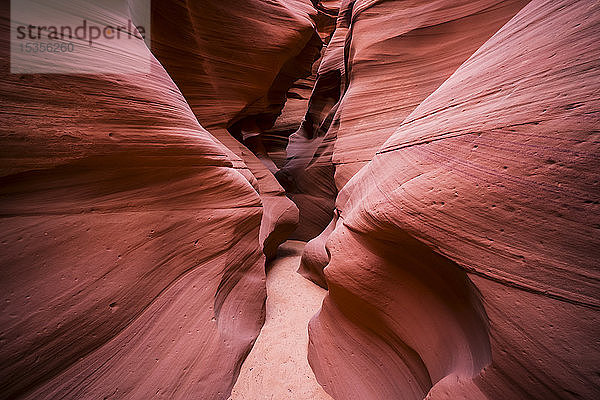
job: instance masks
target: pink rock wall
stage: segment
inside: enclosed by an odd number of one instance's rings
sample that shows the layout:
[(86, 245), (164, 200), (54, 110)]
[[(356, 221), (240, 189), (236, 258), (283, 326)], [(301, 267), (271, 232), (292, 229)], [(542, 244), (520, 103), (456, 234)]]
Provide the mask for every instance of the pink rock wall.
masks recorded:
[(176, 1), (157, 3), (153, 16), (153, 51), (182, 91), (201, 124), (223, 143), (244, 160), (258, 180), (259, 190), (265, 209), (261, 239), (268, 257), (274, 256), (276, 247), (294, 230), (298, 220), (298, 211), (294, 203), (285, 197), (285, 192), (265, 166), (238, 140), (233, 139), (232, 134), (240, 138), (240, 127), (251, 126), (263, 131), (271, 127), (284, 106), (288, 90), (296, 79), (310, 75), (313, 61), (318, 57), (322, 43), (315, 27), (321, 16), (310, 2), (298, 0), (283, 0), (273, 2), (251, 1), (211, 1), (199, 3)]
[[(440, 1), (428, 2), (384, 1), (345, 1), (341, 3), (337, 27), (322, 61), (308, 111), (300, 130), (292, 135), (288, 149), (288, 163), (283, 168), (294, 180), (296, 193), (293, 198), (299, 206), (301, 220), (312, 220), (324, 214), (331, 219), (335, 195), (359, 169), (364, 166), (410, 112), (445, 80), (480, 46), (528, 1), (481, 0), (452, 2)], [(303, 197), (309, 197), (312, 202), (303, 202)]]
[[(543, 0), (411, 1), (208, 1), (197, 3), (174, 0), (154, 3), (151, 50), (141, 40), (130, 54), (133, 66), (151, 59), (149, 74), (16, 75), (8, 73), (8, 4), (1, 7), (0, 144), (1, 253), (0, 398), (103, 398), (226, 399), (264, 321), (265, 262), (301, 222), (294, 236), (313, 240), (305, 247), (300, 273), (330, 291), (310, 325), (309, 360), (319, 382), (335, 399), (594, 399), (600, 397), (598, 377), (600, 217), (599, 161), (600, 83), (600, 6), (592, 1)], [(281, 144), (296, 122), (285, 156), (271, 164), (263, 143), (244, 140), (242, 131), (275, 136)]]
[(296, 234), (299, 239), (306, 240), (313, 238), (326, 227), (333, 215), (337, 189), (333, 178), (335, 171), (332, 158), (334, 132), (337, 126), (334, 122), (334, 117), (343, 89), (342, 73), (343, 65), (343, 42), (349, 26), (349, 14), (347, 10), (346, 2), (340, 2), (335, 27), (320, 60), (306, 112), (298, 128), (289, 138), (286, 150), (287, 159), (276, 176), (300, 210), (300, 223)]
[[(213, 15), (231, 21), (231, 27), (240, 27), (244, 10), (262, 14), (263, 20), (251, 20), (270, 35), (263, 48), (257, 46), (247, 30), (226, 36), (221, 20), (210, 25), (187, 16), (207, 15), (205, 10), (183, 8), (183, 2), (161, 3), (153, 12), (160, 63), (152, 56), (151, 72), (145, 75), (9, 75), (7, 17), (2, 22), (2, 74), (0, 85), (3, 120), (0, 136), (3, 151), (0, 158), (2, 231), (2, 317), (0, 337), (0, 398), (178, 398), (227, 399), (245, 355), (249, 352), (264, 320), (264, 254), (273, 255), (277, 246), (295, 226), (297, 210), (259, 160), (227, 133), (227, 123), (245, 109), (271, 111), (271, 84), (312, 37), (308, 14), (316, 13), (311, 5), (292, 1), (253, 8), (251, 3), (213, 4)], [(170, 70), (175, 82), (162, 66), (172, 67), (170, 59), (188, 59), (185, 65), (189, 75), (216, 85), (205, 93)], [(201, 26), (208, 31), (201, 36), (211, 43), (198, 49), (184, 35)], [(150, 52), (140, 40), (136, 53), (130, 53), (132, 63), (140, 63)], [(233, 58), (253, 62), (221, 71)], [(231, 58), (219, 61), (213, 50), (220, 49)], [(212, 125), (214, 136), (203, 128), (197, 120)], [(199, 108), (193, 90), (208, 108)], [(289, 81), (299, 71), (286, 69)], [(195, 73), (208, 66), (210, 76)], [(247, 86), (234, 80), (244, 76)], [(257, 26), (245, 26), (257, 35)], [(10, 15), (6, 4), (1, 15)], [(193, 55), (203, 59), (195, 65)]]
[(225, 398), (236, 372), (258, 333), (264, 317), (264, 263), (258, 239), (261, 214), (260, 199), (248, 180), (235, 169), (244, 165), (200, 126), (164, 70), (155, 61), (152, 74), (145, 78), (124, 76), (35, 76), (2, 75), (2, 111), (10, 115), (2, 129), (2, 255), (2, 297), (1, 398), (100, 398), (113, 395), (123, 398), (187, 398), (191, 392), (204, 398)]
[[(286, 191), (287, 196), (304, 212), (299, 214), (299, 221), (296, 229), (289, 238), (307, 241), (314, 237), (326, 227), (332, 217), (336, 189), (333, 183), (333, 166), (330, 161), (323, 162), (326, 157), (320, 157), (317, 163), (312, 164), (304, 152), (299, 160), (295, 159), (291, 144), (288, 148), (290, 141), (303, 147), (303, 137), (305, 133), (306, 121), (302, 122), (302, 127), (298, 129), (301, 122), (310, 115), (323, 112), (316, 103), (321, 102), (325, 96), (316, 94), (329, 89), (329, 85), (323, 85), (322, 61), (332, 47), (330, 42), (336, 26), (337, 4), (325, 4), (316, 1), (315, 7), (319, 10), (316, 20), (316, 29), (324, 45), (322, 49), (320, 58), (313, 63), (312, 73), (309, 77), (295, 81), (288, 92), (285, 106), (272, 128), (265, 132), (265, 141), (269, 153), (280, 169), (275, 175)], [(339, 93), (337, 83), (333, 90)], [(299, 166), (295, 161), (300, 161)]]
[(346, 36), (345, 63), (348, 67), (345, 73), (346, 87), (336, 115), (339, 122), (334, 148), (335, 182), (338, 189), (342, 188), (354, 174), (368, 162), (408, 115), (488, 39), (526, 4), (528, 0), (511, 0), (449, 1), (442, 0), (433, 2), (411, 1), (356, 1), (352, 10), (351, 29)]
[[(371, 159), (377, 150), (409, 114), (471, 55), (524, 5), (527, 1), (487, 1), (454, 2), (450, 5), (443, 1), (429, 2), (343, 2), (337, 29), (328, 50), (329, 58), (321, 64), (323, 69), (338, 71), (341, 96), (337, 104), (331, 108), (329, 119), (334, 122), (320, 130), (320, 136), (309, 142), (321, 141), (327, 144), (329, 151), (326, 156), (296, 148), (295, 142), (291, 141), (288, 151), (297, 155), (298, 159), (330, 165), (333, 172), (321, 178), (338, 189), (342, 188), (355, 173)], [(305, 276), (321, 285), (325, 285), (322, 269), (326, 262), (324, 245), (328, 232), (307, 245), (300, 271)], [(314, 211), (300, 204), (301, 214), (310, 214)], [(337, 220), (336, 214), (327, 231), (331, 231)], [(317, 104), (322, 97), (317, 93), (313, 93)]]
[[(598, 271), (599, 252), (598, 127), (600, 120), (598, 45), (600, 10), (596, 3), (534, 0), (499, 30), (404, 120), (373, 158), (343, 189), (337, 199), (339, 219), (319, 240), (326, 244), (328, 264), (323, 273), (330, 291), (320, 312), (310, 323), (309, 360), (321, 385), (336, 399), (424, 398), (513, 399), (597, 398), (600, 393), (597, 376), (599, 320)], [(317, 260), (324, 252), (316, 252), (308, 259)]]

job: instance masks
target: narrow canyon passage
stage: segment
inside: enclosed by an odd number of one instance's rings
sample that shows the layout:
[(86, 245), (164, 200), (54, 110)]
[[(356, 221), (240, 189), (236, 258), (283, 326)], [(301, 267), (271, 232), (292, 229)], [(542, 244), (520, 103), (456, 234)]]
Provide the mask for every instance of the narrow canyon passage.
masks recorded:
[(4, 0), (1, 14), (0, 144), (0, 400), (600, 400), (600, 0), (138, 0), (99, 1)]
[(296, 273), (305, 243), (300, 241), (288, 241), (279, 247), (277, 258), (267, 267), (267, 282), (266, 321), (252, 350), (242, 366), (239, 377), (233, 389), (230, 400), (311, 399), (318, 400), (327, 400), (332, 399), (318, 384), (307, 360), (308, 333), (307, 328), (309, 320), (319, 310), (326, 291)]

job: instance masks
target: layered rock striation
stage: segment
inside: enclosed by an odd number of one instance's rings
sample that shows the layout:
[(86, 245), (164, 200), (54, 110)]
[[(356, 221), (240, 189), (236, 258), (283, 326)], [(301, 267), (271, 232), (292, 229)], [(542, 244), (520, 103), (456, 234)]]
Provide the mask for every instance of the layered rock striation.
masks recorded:
[[(275, 257), (278, 245), (290, 236), (306, 240), (299, 272), (329, 291), (309, 325), (308, 360), (325, 396), (295, 359), (304, 376), (291, 379), (306, 393), (342, 399), (594, 399), (600, 396), (598, 377), (600, 218), (599, 166), (600, 120), (600, 6), (593, 1), (541, 0), (410, 1), (346, 0), (203, 1), (171, 0), (152, 4), (152, 46), (139, 39), (122, 48), (108, 42), (102, 51), (148, 71), (135, 73), (10, 74), (8, 5), (2, 5), (0, 169), (1, 254), (0, 398), (104, 398), (227, 399), (265, 320), (265, 261)], [(275, 340), (271, 343), (302, 343), (307, 302), (298, 301), (302, 317), (276, 329), (294, 327), (295, 341)], [(91, 4), (99, 23), (127, 19)], [(248, 368), (247, 377), (268, 375), (268, 370)], [(271, 360), (287, 358), (271, 345)], [(90, 67), (82, 57), (80, 70)], [(294, 290), (284, 300), (293, 302)]]
[[(265, 281), (265, 256), (273, 255), (279, 243), (296, 227), (297, 209), (261, 162), (226, 131), (235, 120), (258, 114), (277, 114), (288, 86), (308, 68), (318, 50), (310, 17), (318, 14), (312, 5), (297, 1), (270, 3), (237, 2), (205, 4), (212, 12), (179, 1), (155, 3), (152, 26), (155, 43), (152, 54), (141, 39), (126, 49), (109, 46), (103, 49), (108, 55), (125, 53), (132, 67), (150, 61), (148, 73), (85, 73), (86, 64), (77, 65), (81, 74), (9, 74), (9, 9), (2, 6), (2, 112), (0, 172), (2, 228), (2, 316), (0, 339), (0, 398), (182, 398), (227, 399), (240, 368), (264, 321)], [(96, 22), (109, 24), (122, 17), (98, 11)], [(261, 48), (255, 38), (260, 30), (266, 40)], [(210, 134), (199, 122), (213, 129)]]
[(600, 392), (597, 375), (599, 321), (598, 264), (600, 245), (598, 238), (598, 123), (600, 119), (598, 44), (600, 10), (596, 3), (534, 0), (525, 6), (409, 114), (371, 160), (344, 186), (337, 198), (337, 220), (304, 253), (314, 272), (325, 265), (324, 274), (312, 277), (326, 281), (329, 291), (321, 310), (310, 323), (309, 360), (321, 385), (336, 399), (374, 398), (521, 399), (596, 398)]
[(299, 0), (271, 1), (211, 1), (194, 4), (182, 1), (163, 2), (155, 5), (153, 17), (153, 51), (181, 90), (200, 123), (243, 160), (258, 180), (259, 190), (265, 209), (261, 237), (267, 257), (273, 258), (278, 244), (285, 240), (295, 228), (298, 220), (298, 210), (294, 203), (286, 198), (284, 190), (273, 176), (277, 169), (264, 144), (264, 132), (271, 128), (284, 107), (288, 91), (295, 81), (311, 74), (312, 65), (320, 53), (322, 41), (317, 31), (317, 25), (325, 16), (310, 3)]

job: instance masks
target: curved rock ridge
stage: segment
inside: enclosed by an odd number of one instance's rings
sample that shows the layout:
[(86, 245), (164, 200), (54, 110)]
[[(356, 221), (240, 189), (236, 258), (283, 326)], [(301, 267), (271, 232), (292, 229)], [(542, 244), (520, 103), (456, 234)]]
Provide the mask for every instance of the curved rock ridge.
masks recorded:
[[(0, 326), (0, 399), (113, 398), (226, 399), (264, 320), (265, 283), (264, 260), (259, 240), (263, 206), (257, 192), (258, 183), (241, 159), (201, 127), (180, 91), (140, 39), (131, 55), (131, 63), (153, 60), (149, 74), (9, 75), (8, 17), (2, 20), (1, 108), (0, 207), (2, 222), (0, 263), (3, 277), (0, 284), (2, 312)], [(9, 15), (5, 4), (1, 15)]]
[(342, 1), (339, 7), (340, 13), (337, 17), (335, 28), (320, 61), (305, 114), (297, 130), (290, 135), (286, 152), (286, 161), (276, 176), (300, 210), (301, 232), (295, 232), (301, 240), (308, 240), (313, 238), (326, 227), (333, 214), (337, 190), (334, 183), (334, 167), (332, 161), (333, 138), (336, 125), (333, 118), (342, 92), (343, 44), (349, 25), (348, 1)]
[(299, 130), (290, 137), (287, 162), (283, 169), (287, 177), (281, 182), (293, 181), (295, 194), (293, 199), (311, 198), (312, 202), (297, 201), (302, 221), (319, 219), (321, 230), (331, 218), (336, 194), (355, 173), (370, 160), (378, 149), (411, 111), (446, 79), (479, 47), (520, 9), (526, 4), (526, 0), (501, 1), (497, 0), (457, 1), (450, 4), (444, 0), (430, 2), (410, 1), (346, 1), (341, 2), (336, 30), (321, 63), (307, 113)]
[(315, 29), (316, 10), (310, 2), (301, 0), (278, 0), (267, 2), (252, 0), (205, 1), (200, 3), (173, 0), (159, 4), (153, 9), (152, 50), (180, 88), (194, 112), (204, 127), (210, 131), (214, 127), (230, 128), (238, 121), (251, 117), (258, 121), (260, 116), (270, 115), (274, 119), (284, 106), (286, 92), (296, 79), (310, 74), (313, 62), (321, 48), (321, 41)]
[(161, 2), (156, 5), (153, 20), (153, 51), (182, 91), (199, 121), (216, 137), (244, 160), (259, 182), (259, 191), (265, 210), (261, 235), (267, 257), (272, 258), (278, 245), (294, 230), (298, 220), (298, 208), (285, 196), (285, 192), (273, 176), (278, 168), (270, 158), (263, 142), (264, 132), (270, 128), (283, 109), (288, 91), (295, 81), (311, 74), (313, 63), (319, 55), (322, 44), (317, 28), (328, 23), (330, 10), (316, 1), (314, 5), (304, 0), (280, 0), (269, 2), (255, 0), (239, 1), (214, 0), (197, 3), (179, 1)]
[(600, 62), (600, 6), (595, 2), (533, 0), (515, 15), (410, 114), (369, 163), (344, 186), (336, 201), (338, 219), (319, 240), (326, 245), (326, 255), (315, 246), (314, 254), (329, 262), (323, 273), (330, 291), (320, 311), (309, 324), (309, 360), (321, 385), (336, 399), (424, 398), (437, 399), (596, 399), (600, 394), (597, 374), (599, 318), (600, 192), (598, 187), (600, 100)]
[[(307, 150), (308, 146), (300, 148), (291, 140), (287, 153), (295, 154), (294, 158), (305, 163), (318, 158), (317, 164), (327, 163), (331, 172), (322, 179), (335, 186), (331, 193), (343, 187), (354, 174), (372, 158), (377, 150), (410, 113), (490, 37), (525, 5), (527, 1), (478, 0), (453, 2), (439, 1), (425, 3), (417, 1), (347, 1), (343, 3), (337, 29), (328, 50), (330, 57), (322, 63), (322, 69), (337, 72), (338, 103), (332, 106), (328, 121), (335, 123), (322, 126), (316, 138), (309, 138), (310, 144), (322, 141), (328, 145), (327, 157)], [(324, 256), (325, 234), (307, 246), (300, 271), (303, 275), (321, 285), (325, 285), (321, 270), (326, 263)], [(310, 101), (318, 105), (325, 97), (315, 90)], [(306, 120), (322, 120), (311, 115), (310, 107)], [(312, 213), (312, 209), (307, 210), (299, 203), (302, 213)], [(336, 225), (336, 215), (326, 232)]]
[(427, 2), (417, 1), (365, 1), (357, 0), (351, 13), (351, 28), (345, 39), (346, 46), (344, 55), (346, 87), (338, 108), (337, 117), (339, 121), (333, 153), (336, 186), (340, 190), (355, 173), (372, 158), (380, 147), (410, 113), (439, 86), (491, 36), (526, 4), (528, 0), (471, 0), (452, 1), (440, 0)]

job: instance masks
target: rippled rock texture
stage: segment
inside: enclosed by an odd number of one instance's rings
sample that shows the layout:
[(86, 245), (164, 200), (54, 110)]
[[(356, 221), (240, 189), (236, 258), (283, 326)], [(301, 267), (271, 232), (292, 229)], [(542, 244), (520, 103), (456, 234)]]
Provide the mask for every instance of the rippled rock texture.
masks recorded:
[[(407, 2), (355, 2), (344, 61), (348, 87), (335, 115), (339, 120), (332, 159), (336, 168), (336, 183), (345, 184), (336, 201), (336, 217), (326, 232), (306, 246), (303, 273), (330, 289), (320, 312), (310, 323), (309, 360), (321, 385), (336, 399), (449, 399), (598, 398), (599, 321), (598, 260), (600, 255), (598, 166), (600, 107), (599, 55), (600, 9), (597, 3), (535, 0), (527, 4), (513, 2), (466, 2), (414, 4)], [(401, 16), (418, 30), (384, 36), (386, 21)], [(353, 177), (354, 172), (374, 154), (375, 142), (383, 143), (369, 162)], [(390, 31), (404, 25), (390, 23)]]
[[(330, 291), (309, 325), (308, 359), (318, 381), (333, 399), (599, 399), (599, 369), (600, 147), (600, 7), (595, 1), (537, 0), (412, 1), (205, 0), (201, 1), (153, 1), (151, 47), (141, 40), (128, 49), (107, 47), (108, 53), (126, 53), (133, 65), (152, 60), (147, 74), (9, 74), (8, 4), (2, 4), (0, 168), (1, 249), (0, 398), (66, 399), (227, 399), (265, 319), (265, 263), (288, 236), (308, 240), (299, 272)], [(96, 13), (99, 22), (126, 17)]]
[(274, 177), (277, 167), (269, 157), (264, 144), (264, 132), (273, 126), (275, 120), (284, 107), (287, 92), (297, 79), (310, 75), (313, 63), (319, 55), (323, 43), (314, 26), (322, 15), (310, 2), (299, 0), (282, 0), (267, 2), (258, 0), (236, 1), (215, 0), (199, 2), (174, 1), (157, 3), (153, 9), (153, 51), (181, 90), (200, 123), (236, 154), (241, 157), (258, 180), (258, 187), (265, 210), (261, 232), (261, 239), (268, 257), (274, 256), (278, 244), (284, 241), (295, 228), (298, 220), (298, 210)]
[[(294, 0), (269, 2), (250, 1), (206, 2), (195, 5), (181, 1), (158, 2), (153, 10), (153, 56), (141, 39), (129, 54), (132, 65), (151, 58), (150, 74), (9, 75), (8, 6), (2, 5), (2, 51), (1, 108), (0, 209), (2, 214), (1, 251), (0, 398), (176, 398), (226, 399), (264, 320), (265, 282), (265, 256), (273, 255), (278, 245), (295, 227), (298, 212), (266, 167), (227, 131), (237, 120), (263, 115), (274, 120), (293, 81), (308, 73), (321, 45), (310, 18), (319, 14), (312, 4)], [(99, 13), (96, 17), (109, 23), (115, 16)]]
[(527, 2), (522, 0), (499, 1), (487, 0), (451, 2), (445, 1), (346, 1), (341, 2), (336, 29), (319, 68), (318, 78), (311, 97), (308, 111), (300, 128), (290, 139), (288, 150), (289, 161), (283, 169), (293, 177), (299, 192), (316, 200), (309, 203), (298, 202), (301, 221), (305, 214), (313, 219), (327, 211), (327, 216), (331, 217), (336, 194), (360, 168), (366, 164), (406, 117), (492, 35)]

